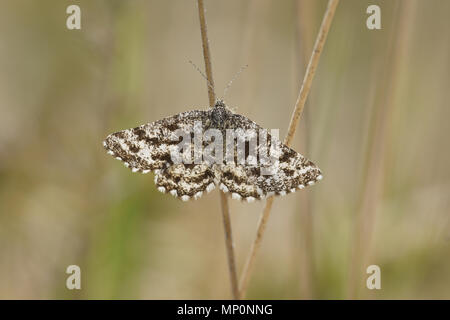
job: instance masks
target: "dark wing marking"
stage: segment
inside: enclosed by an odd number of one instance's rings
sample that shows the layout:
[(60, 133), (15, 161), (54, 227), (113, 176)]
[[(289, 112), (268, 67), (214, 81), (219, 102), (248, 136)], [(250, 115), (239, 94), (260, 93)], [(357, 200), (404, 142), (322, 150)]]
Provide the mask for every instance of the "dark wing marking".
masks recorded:
[(230, 164), (223, 164), (220, 169), (221, 176), (220, 177), (220, 189), (224, 192), (230, 192), (233, 199), (240, 200), (245, 200), (248, 202), (252, 202), (257, 199), (261, 199), (265, 197), (263, 190), (258, 186), (257, 181), (260, 171), (258, 166), (249, 166)]
[(272, 175), (263, 175), (261, 171), (261, 166), (240, 165), (230, 164), (222, 165), (221, 169), (220, 184), (220, 189), (225, 192), (230, 192), (233, 199), (244, 200), (251, 202), (257, 199), (262, 199), (268, 196), (277, 195), (283, 196), (287, 194), (314, 184), (318, 181), (322, 179), (321, 171), (315, 164), (305, 158), (300, 154), (283, 145), (283, 155), (290, 154), (289, 158), (285, 161), (280, 161), (272, 166)]
[[(283, 195), (294, 192), (298, 189), (302, 189), (322, 179), (321, 171), (316, 165), (295, 151), (278, 141), (276, 141), (278, 148), (278, 161), (267, 165), (262, 165), (258, 161), (258, 165), (240, 164), (223, 164), (220, 169), (220, 189), (225, 192), (230, 192), (233, 199), (238, 199), (247, 200), (248, 202), (274, 195)], [(264, 129), (251, 120), (239, 114), (233, 114), (228, 127), (248, 129), (261, 130)], [(270, 169), (272, 174), (268, 175), (264, 175), (262, 171), (263, 168)], [(267, 141), (269, 149), (271, 139), (269, 134)]]
[(202, 196), (205, 191), (208, 192), (212, 191), (215, 187), (215, 174), (211, 167), (206, 164), (191, 164), (189, 165), (181, 163), (179, 164), (174, 164), (164, 169), (155, 171), (155, 183), (157, 186), (159, 191), (164, 193), (167, 192), (179, 198), (184, 201), (186, 201), (192, 198), (197, 199)]
[(267, 196), (272, 195), (284, 195), (295, 192), (297, 189), (301, 189), (314, 184), (323, 178), (320, 169), (315, 164), (298, 153), (285, 145), (280, 143), (280, 155), (278, 161), (272, 166), (273, 174), (265, 176), (261, 175), (257, 180), (257, 184)]
[(173, 163), (170, 155), (171, 149), (176, 147), (179, 142), (175, 133), (179, 129), (190, 135), (193, 129), (195, 121), (201, 121), (204, 128), (209, 125), (209, 111), (202, 111), (194, 110), (185, 112), (134, 128), (121, 131), (112, 134), (107, 137), (103, 143), (104, 146), (112, 156), (121, 161), (134, 172), (146, 173), (153, 170), (165, 168)]

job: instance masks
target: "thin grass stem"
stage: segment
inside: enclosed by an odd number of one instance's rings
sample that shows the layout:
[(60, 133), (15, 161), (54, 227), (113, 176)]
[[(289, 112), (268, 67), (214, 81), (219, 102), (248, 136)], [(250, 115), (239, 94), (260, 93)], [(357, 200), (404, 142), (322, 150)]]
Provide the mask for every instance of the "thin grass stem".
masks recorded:
[[(220, 190), (221, 206), (224, 227), (226, 248), (230, 277), (231, 286), (233, 299), (239, 299), (239, 294), (237, 276), (233, 243), (231, 221), (227, 195)], [(216, 97), (215, 94), (211, 62), (211, 56), (209, 46), (209, 42), (207, 34), (207, 29), (204, 4), (202, 0), (198, 0), (198, 8), (200, 24), (203, 53), (205, 64), (205, 68), (208, 86), (208, 97), (210, 106), (214, 106)]]

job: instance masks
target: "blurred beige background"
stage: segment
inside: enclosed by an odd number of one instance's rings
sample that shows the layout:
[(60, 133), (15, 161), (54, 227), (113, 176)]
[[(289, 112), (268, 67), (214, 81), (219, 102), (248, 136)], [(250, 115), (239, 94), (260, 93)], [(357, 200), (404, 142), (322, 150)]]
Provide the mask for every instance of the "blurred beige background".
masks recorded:
[[(0, 14), (0, 298), (100, 299), (117, 298), (174, 299), (223, 299), (231, 296), (218, 191), (186, 204), (156, 191), (152, 175), (134, 175), (102, 150), (102, 140), (110, 133), (198, 107), (208, 107), (206, 83), (187, 61), (191, 59), (203, 69), (202, 53), (196, 1), (98, 0), (3, 0)], [(320, 166), (325, 179), (314, 187), (276, 200), (250, 284), (248, 298), (292, 299), (307, 298), (337, 299), (348, 298), (450, 298), (450, 152), (448, 148), (450, 105), (450, 1), (401, 0), (393, 1), (340, 0), (293, 147)], [(214, 76), (218, 95), (242, 65), (250, 65), (228, 91), (227, 104), (267, 128), (278, 128), (284, 136), (327, 1), (207, 0), (206, 5)], [(238, 271), (242, 270), (264, 203), (245, 204), (230, 199)], [(77, 3), (82, 9), (82, 30), (66, 30), (66, 6)], [(73, 263), (82, 267), (82, 290), (67, 290), (65, 269)], [(381, 267), (382, 290), (367, 290), (365, 268), (372, 263)], [(382, 14), (382, 30), (366, 29), (367, 6), (378, 3)]]

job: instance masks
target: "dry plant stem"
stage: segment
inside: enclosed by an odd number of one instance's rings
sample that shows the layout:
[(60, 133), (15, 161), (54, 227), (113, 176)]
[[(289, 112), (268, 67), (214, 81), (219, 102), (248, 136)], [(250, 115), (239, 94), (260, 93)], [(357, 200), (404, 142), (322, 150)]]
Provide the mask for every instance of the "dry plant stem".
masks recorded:
[(225, 239), (227, 252), (230, 277), (231, 286), (233, 299), (239, 299), (239, 292), (237, 275), (235, 259), (233, 242), (232, 235), (231, 221), (230, 216), (227, 196), (224, 192), (220, 191), (223, 221), (224, 225), (225, 235)]
[[(238, 299), (239, 297), (238, 285), (233, 243), (231, 222), (227, 195), (220, 190), (221, 202), (221, 206), (224, 226), (226, 249), (227, 253), (231, 284), (233, 299)], [(210, 106), (214, 106), (215, 102), (214, 84), (211, 63), (211, 58), (207, 33), (205, 10), (203, 0), (198, 0), (198, 6), (200, 25), (204, 59), (205, 63), (205, 68), (206, 74), (209, 84), (207, 84), (209, 101)]]
[(207, 28), (206, 23), (205, 10), (203, 0), (198, 0), (198, 6), (201, 34), (202, 41), (203, 53), (205, 64), (205, 70), (206, 74), (209, 84), (207, 87), (208, 89), (208, 93), (209, 103), (211, 107), (215, 105), (215, 99), (214, 84), (212, 72), (211, 59), (209, 47), (209, 42), (207, 34)]
[(330, 0), (327, 7), (314, 47), (313, 52), (309, 61), (303, 82), (296, 102), (294, 111), (292, 115), (287, 135), (284, 143), (289, 146), (291, 143), (304, 108), (307, 97), (309, 93), (318, 64), (320, 56), (324, 46), (334, 15), (339, 0)]
[[(337, 7), (339, 0), (329, 0), (327, 8), (318, 33), (312, 54), (309, 61), (303, 82), (295, 106), (291, 119), (287, 135), (285, 139), (285, 144), (289, 146), (291, 143), (295, 133), (297, 125), (300, 119), (317, 67), (321, 53)], [(246, 262), (240, 281), (240, 296), (241, 298), (245, 297), (249, 280), (256, 255), (261, 243), (264, 232), (266, 228), (274, 198), (270, 197), (266, 200), (266, 204), (258, 224), (256, 236), (251, 246), (250, 253)]]

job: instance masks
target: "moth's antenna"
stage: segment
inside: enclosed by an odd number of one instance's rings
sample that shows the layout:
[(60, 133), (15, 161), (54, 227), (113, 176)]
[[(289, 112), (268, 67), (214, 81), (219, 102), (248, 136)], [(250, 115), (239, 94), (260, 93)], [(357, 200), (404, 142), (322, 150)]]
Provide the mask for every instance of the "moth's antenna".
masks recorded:
[(206, 76), (200, 69), (197, 65), (190, 60), (189, 61), (189, 62), (201, 75), (207, 82), (208, 85), (212, 90), (214, 93), (214, 88), (211, 83)]
[(238, 77), (248, 66), (249, 65), (243, 65), (239, 70), (230, 81), (225, 88), (223, 93), (223, 97), (220, 99), (223, 100), (228, 90), (231, 86), (232, 84)]

